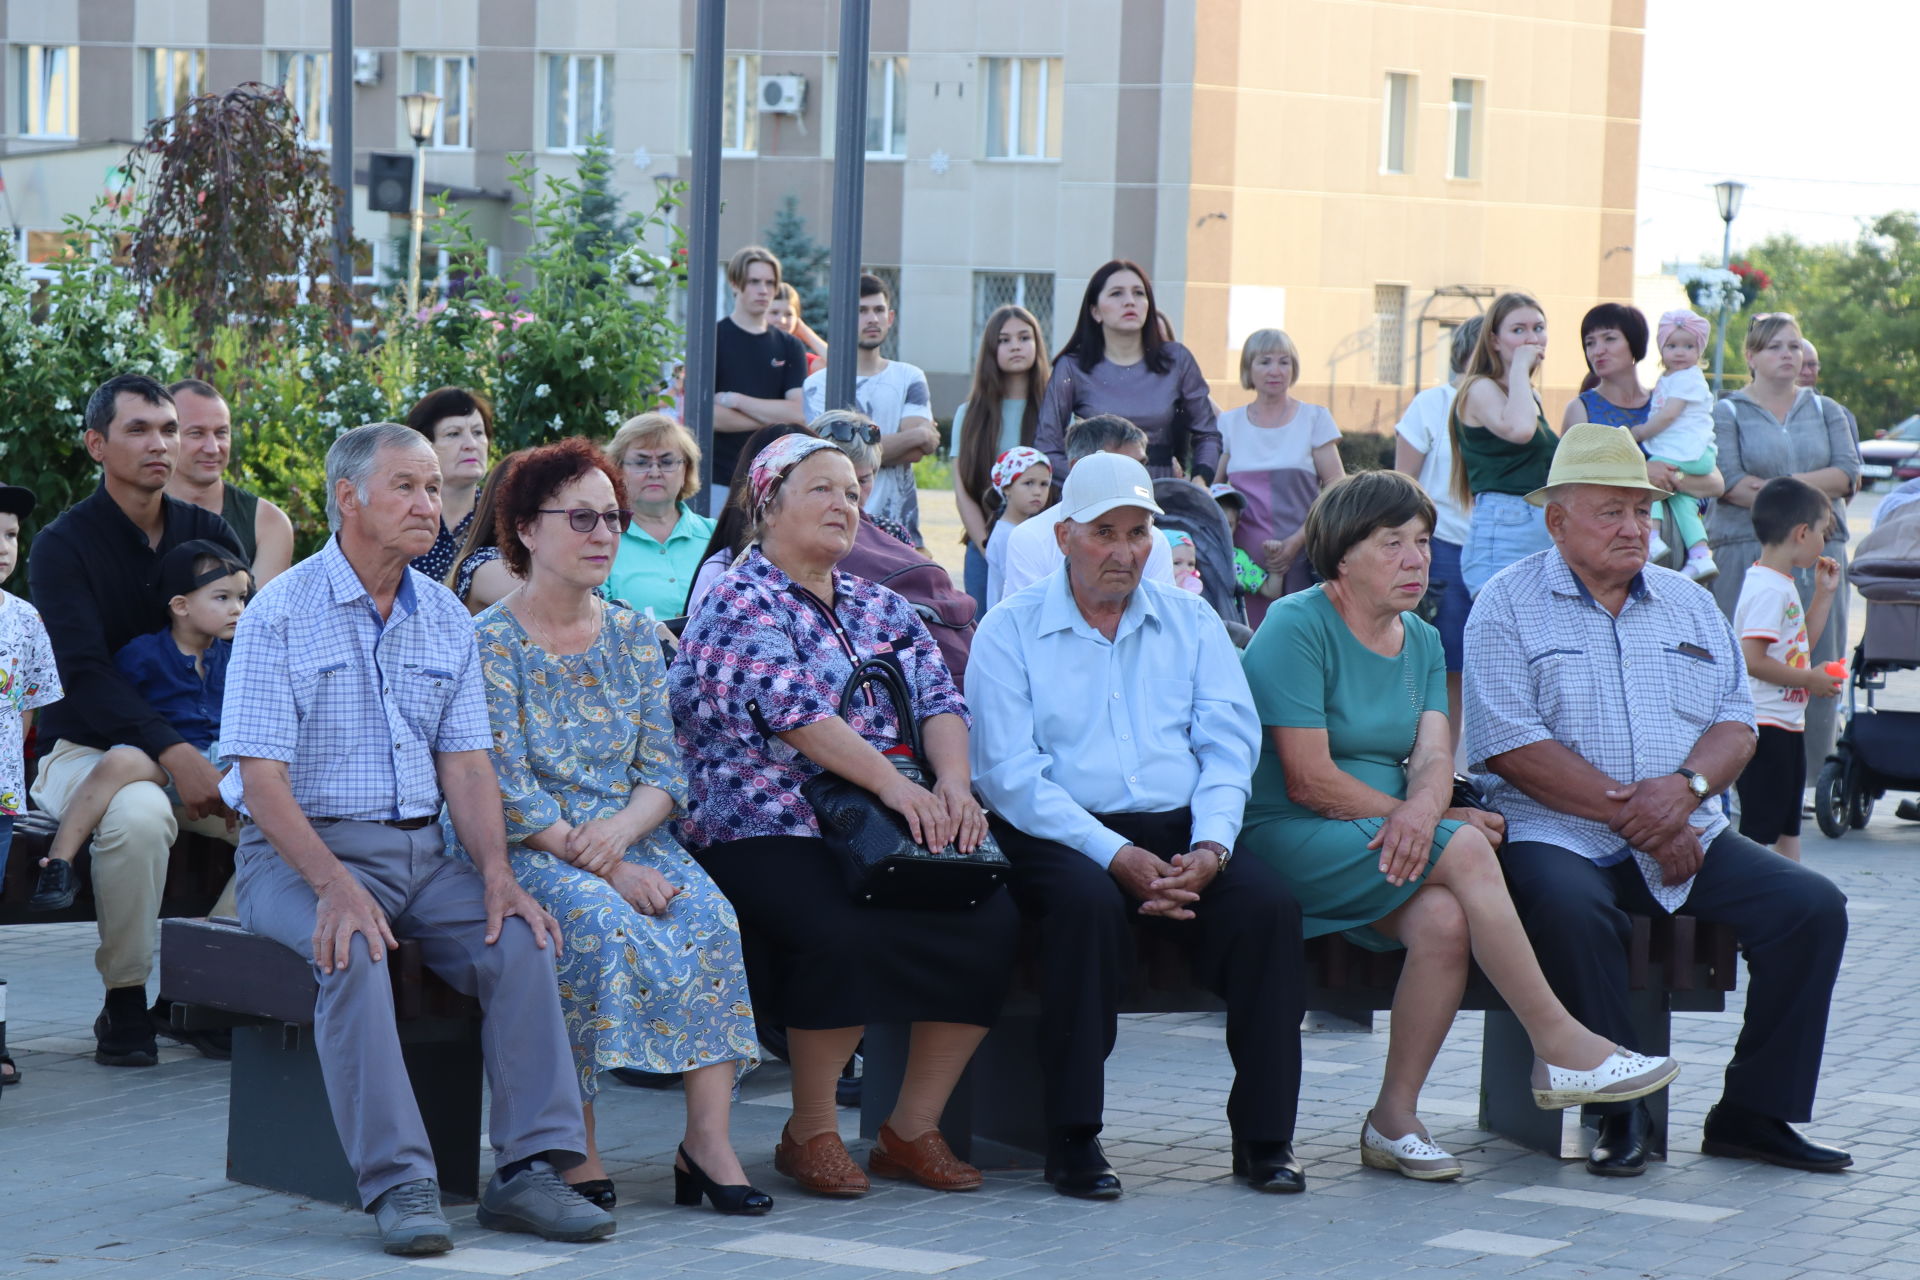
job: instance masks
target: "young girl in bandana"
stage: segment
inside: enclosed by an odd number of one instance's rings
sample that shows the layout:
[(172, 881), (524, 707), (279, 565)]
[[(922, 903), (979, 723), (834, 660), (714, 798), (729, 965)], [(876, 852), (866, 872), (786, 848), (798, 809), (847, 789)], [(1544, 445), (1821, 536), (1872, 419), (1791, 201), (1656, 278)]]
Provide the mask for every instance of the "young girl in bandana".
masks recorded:
[(986, 553), (988, 564), (987, 608), (993, 607), (1002, 598), (1007, 547), (1013, 528), (1044, 509), (1048, 503), (1052, 479), (1052, 468), (1045, 454), (1032, 447), (1017, 446), (1000, 454), (990, 472), (991, 488), (983, 498), (983, 504), (992, 514)]

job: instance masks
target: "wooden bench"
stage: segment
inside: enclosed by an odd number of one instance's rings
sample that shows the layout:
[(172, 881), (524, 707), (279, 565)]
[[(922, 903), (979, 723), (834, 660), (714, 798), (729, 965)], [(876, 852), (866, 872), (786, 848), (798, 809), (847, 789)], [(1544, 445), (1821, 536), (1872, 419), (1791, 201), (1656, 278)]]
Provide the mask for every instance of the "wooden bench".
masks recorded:
[[(313, 1039), (316, 982), (308, 958), (227, 920), (176, 918), (161, 922), (161, 987), (174, 999), (173, 1020), (180, 1029), (234, 1029), (226, 1174), (233, 1180), (359, 1209), (359, 1194), (335, 1128)], [(479, 1003), (448, 986), (422, 964), (418, 949), (405, 941), (387, 957), (403, 1054), (433, 1152), (443, 1193), (453, 1201), (473, 1201), (479, 1192), (482, 1074)]]
[[(958, 1155), (986, 1167), (1032, 1167), (1043, 1161), (1046, 1138), (1038, 1048), (1038, 926), (1024, 924), (1013, 993), (950, 1101), (941, 1128)], [(1722, 1011), (1735, 982), (1739, 956), (1731, 928), (1678, 917), (1633, 916), (1628, 983), (1637, 1050), (1660, 1055), (1670, 1050), (1670, 1018), (1674, 1012)], [(1534, 1106), (1530, 1091), (1531, 1047), (1519, 1024), (1477, 968), (1472, 969), (1461, 1008), (1486, 1012), (1482, 1055), (1479, 1126), (1527, 1148), (1563, 1158), (1585, 1157), (1592, 1135), (1582, 1135), (1579, 1108), (1546, 1112)], [(1372, 1012), (1390, 1009), (1405, 952), (1370, 952), (1332, 934), (1307, 943), (1305, 1008), (1370, 1026)], [(1220, 1012), (1224, 1003), (1193, 983), (1183, 952), (1156, 933), (1136, 929), (1136, 964), (1120, 1006), (1123, 1013)], [(866, 1029), (861, 1135), (874, 1138), (897, 1098), (908, 1029), (894, 1024)], [(1667, 1093), (1650, 1096), (1656, 1158), (1666, 1157)]]
[[(84, 845), (75, 862), (80, 889), (74, 903), (63, 911), (32, 912), (27, 905), (37, 886), (41, 860), (47, 853), (58, 824), (47, 812), (35, 810), (16, 818), (12, 844), (0, 874), (0, 925), (92, 921), (96, 919), (90, 872), (90, 847)], [(234, 847), (223, 840), (183, 830), (172, 845), (159, 914), (163, 917), (204, 916), (214, 907), (234, 871)]]

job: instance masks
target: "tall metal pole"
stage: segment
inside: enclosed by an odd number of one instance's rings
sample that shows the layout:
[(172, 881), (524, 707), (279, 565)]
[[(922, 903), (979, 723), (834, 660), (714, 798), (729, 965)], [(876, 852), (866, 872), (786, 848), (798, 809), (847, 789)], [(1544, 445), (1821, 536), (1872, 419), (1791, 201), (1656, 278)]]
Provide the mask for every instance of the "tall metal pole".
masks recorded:
[(838, 87), (833, 188), (834, 199), (830, 254), (829, 350), (840, 353), (828, 363), (825, 404), (828, 409), (853, 408), (857, 368), (859, 288), (863, 215), (870, 16), (870, 0), (841, 0)]
[(411, 236), (408, 299), (409, 315), (417, 318), (420, 308), (420, 265), (424, 227), (424, 139), (414, 137), (413, 191), (411, 201)]
[(331, 109), (331, 180), (335, 189), (333, 266), (334, 288), (331, 300), (338, 321), (344, 329), (351, 320), (351, 290), (354, 273), (352, 246), (353, 158), (353, 0), (332, 0)]
[[(1726, 293), (1723, 286), (1718, 318), (1717, 338), (1714, 351), (1714, 393), (1716, 400), (1720, 398), (1723, 388), (1723, 369), (1728, 310)], [(1724, 224), (1723, 247), (1723, 270), (1730, 269), (1730, 239), (1732, 216), (1726, 216), (1723, 220)]]
[(724, 85), (725, 0), (697, 0), (692, 105), (691, 191), (688, 206), (688, 314), (683, 421), (700, 446), (700, 493), (696, 500), (699, 510), (706, 511), (714, 482), (713, 399), (715, 388), (718, 302), (713, 271), (719, 261), (720, 141)]

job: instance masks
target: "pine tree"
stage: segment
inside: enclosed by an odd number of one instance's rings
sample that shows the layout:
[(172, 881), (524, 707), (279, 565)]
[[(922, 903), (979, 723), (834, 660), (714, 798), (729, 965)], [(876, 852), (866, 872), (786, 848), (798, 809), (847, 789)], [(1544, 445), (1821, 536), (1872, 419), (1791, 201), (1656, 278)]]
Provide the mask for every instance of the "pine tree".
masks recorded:
[(781, 262), (783, 279), (793, 285), (800, 296), (802, 319), (824, 333), (829, 305), (828, 270), (829, 249), (815, 241), (807, 232), (805, 218), (799, 213), (797, 198), (790, 194), (785, 197), (766, 234), (766, 245)]

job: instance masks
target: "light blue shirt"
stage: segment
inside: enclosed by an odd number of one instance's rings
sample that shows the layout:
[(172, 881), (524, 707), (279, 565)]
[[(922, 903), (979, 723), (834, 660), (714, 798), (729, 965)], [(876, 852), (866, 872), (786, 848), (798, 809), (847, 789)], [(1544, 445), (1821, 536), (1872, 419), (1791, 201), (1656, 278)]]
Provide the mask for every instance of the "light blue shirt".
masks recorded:
[(975, 718), (970, 748), (975, 783), (992, 809), (1021, 832), (1079, 850), (1104, 868), (1129, 840), (1097, 821), (1094, 814), (1192, 812), (1192, 839), (1233, 847), (1239, 833), (1259, 744), (1260, 727), (1249, 687), (1222, 622), (1200, 596), (1143, 580), (1129, 599), (1111, 642), (1087, 621), (1072, 597), (1064, 569), (1002, 601), (984, 617), (972, 642), (965, 692)]
[[(1554, 547), (1522, 559), (1495, 576), (1476, 599), (1465, 632), (1465, 743), (1470, 770), (1485, 775), (1487, 760), (1540, 741), (1555, 740), (1622, 785), (1675, 772), (1709, 728), (1726, 721), (1754, 730), (1755, 718), (1744, 658), (1731, 626), (1708, 592), (1678, 573), (1651, 565), (1642, 570), (1617, 618), (1597, 603)], [(1634, 858), (1654, 899), (1671, 912), (1683, 903), (1693, 883), (1665, 886), (1661, 866), (1649, 853), (1632, 849), (1604, 822), (1565, 814), (1495, 775), (1480, 779), (1490, 804), (1506, 818), (1506, 841), (1555, 844), (1603, 866)], [(1690, 819), (1703, 848), (1729, 826), (1717, 802), (1700, 805)]]
[[(434, 760), (436, 753), (489, 750), (492, 736), (471, 616), (446, 587), (409, 569), (384, 620), (337, 542), (330, 538), (321, 551), (269, 582), (241, 617), (228, 666), (222, 718), (222, 750), (228, 758), (258, 758), (286, 762), (294, 798), (304, 815), (375, 820), (432, 816), (443, 804)], [(221, 796), (237, 810), (245, 811), (241, 771), (235, 767), (222, 781)]]

